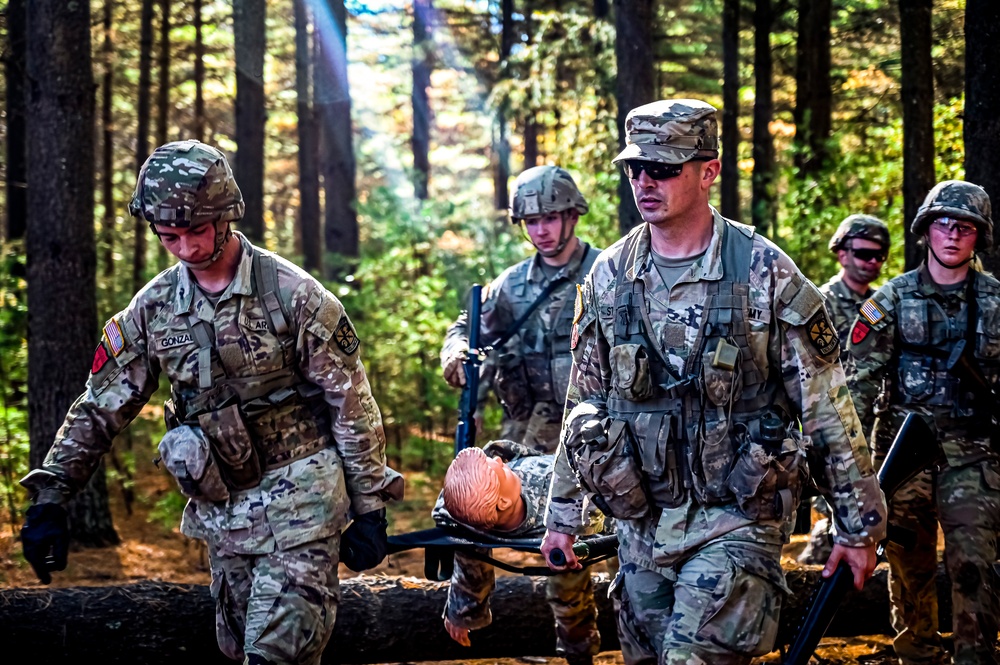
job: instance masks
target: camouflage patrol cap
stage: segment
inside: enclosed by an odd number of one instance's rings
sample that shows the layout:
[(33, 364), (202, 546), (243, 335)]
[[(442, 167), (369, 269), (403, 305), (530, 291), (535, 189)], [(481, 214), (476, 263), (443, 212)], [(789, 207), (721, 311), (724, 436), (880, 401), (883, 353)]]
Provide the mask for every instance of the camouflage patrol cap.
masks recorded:
[(194, 140), (185, 140), (165, 144), (156, 149), (147, 159), (140, 170), (135, 191), (129, 205), (129, 214), (141, 217), (151, 224), (182, 228), (193, 227), (212, 222), (240, 220), (245, 208), (242, 196), (225, 155), (216, 148)]
[(991, 217), (991, 202), (987, 193), (981, 186), (965, 181), (949, 180), (938, 183), (931, 189), (917, 213), (911, 226), (912, 233), (922, 237), (927, 231), (931, 222), (939, 217), (949, 217), (966, 220), (974, 223), (979, 231), (975, 250), (987, 250), (993, 247), (993, 223)]
[(589, 207), (568, 171), (556, 166), (546, 165), (529, 168), (519, 175), (512, 186), (513, 194), (509, 211), (512, 223), (517, 223), (520, 219), (573, 209), (577, 210), (581, 215), (588, 213)]
[(844, 241), (854, 238), (864, 239), (879, 243), (882, 249), (887, 250), (890, 245), (890, 236), (888, 227), (883, 221), (874, 216), (862, 214), (853, 214), (843, 220), (830, 240), (829, 249), (834, 252), (843, 248)]
[(696, 157), (718, 158), (718, 126), (716, 116), (717, 109), (704, 101), (689, 99), (659, 100), (636, 108), (629, 112), (625, 123), (626, 147), (612, 162), (632, 159), (677, 164), (682, 164)]

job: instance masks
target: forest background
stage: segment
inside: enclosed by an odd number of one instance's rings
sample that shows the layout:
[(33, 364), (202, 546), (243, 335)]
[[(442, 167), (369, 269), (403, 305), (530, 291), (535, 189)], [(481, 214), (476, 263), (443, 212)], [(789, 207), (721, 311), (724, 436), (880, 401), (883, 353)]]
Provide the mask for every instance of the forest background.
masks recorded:
[[(724, 215), (751, 224), (784, 248), (817, 285), (837, 272), (826, 241), (849, 213), (873, 213), (889, 223), (894, 246), (882, 275), (891, 276), (917, 264), (919, 251), (905, 229), (926, 192), (937, 180), (968, 177), (999, 196), (1000, 94), (999, 4), (990, 0), (586, 0), (231, 0), (0, 0), (5, 76), (0, 81), (3, 176), (0, 279), (0, 495), (11, 534), (19, 527), (26, 499), (16, 480), (42, 460), (70, 403), (83, 388), (102, 324), (172, 259), (126, 211), (139, 166), (156, 144), (195, 137), (229, 153), (248, 208), (238, 230), (319, 276), (344, 303), (361, 336), (363, 357), (385, 424), (390, 460), (398, 467), (439, 477), (450, 458), (458, 395), (441, 379), (437, 352), (472, 283), (489, 280), (532, 251), (506, 216), (510, 176), (535, 164), (557, 164), (570, 170), (591, 205), (578, 233), (593, 245), (607, 247), (639, 221), (626, 180), (610, 162), (624, 140), (619, 131), (629, 108), (661, 98), (695, 96), (721, 109), (723, 175), (712, 196)], [(118, 540), (108, 509), (108, 486), (129, 501), (153, 500), (152, 514), (173, 527), (183, 502), (176, 491), (145, 498), (134, 494), (137, 459), (150, 456), (163, 427), (153, 406), (118, 438), (106, 465), (72, 508), (73, 535), (78, 544), (100, 546)], [(488, 408), (485, 438), (498, 431), (499, 408)]]

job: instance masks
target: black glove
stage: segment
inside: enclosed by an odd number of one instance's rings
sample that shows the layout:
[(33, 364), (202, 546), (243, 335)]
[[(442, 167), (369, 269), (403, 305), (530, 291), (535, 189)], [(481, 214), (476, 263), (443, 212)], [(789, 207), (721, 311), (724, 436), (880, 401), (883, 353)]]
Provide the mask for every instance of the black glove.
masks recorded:
[(49, 584), (51, 580), (50, 571), (60, 571), (66, 569), (69, 546), (68, 512), (60, 504), (46, 503), (32, 506), (27, 510), (25, 523), (21, 531), (21, 538), (24, 556), (31, 565), (42, 584)]
[(385, 508), (357, 516), (352, 523), (342, 534), (340, 549), (340, 559), (349, 569), (355, 572), (361, 572), (375, 567), (385, 558), (387, 551), (387, 524)]

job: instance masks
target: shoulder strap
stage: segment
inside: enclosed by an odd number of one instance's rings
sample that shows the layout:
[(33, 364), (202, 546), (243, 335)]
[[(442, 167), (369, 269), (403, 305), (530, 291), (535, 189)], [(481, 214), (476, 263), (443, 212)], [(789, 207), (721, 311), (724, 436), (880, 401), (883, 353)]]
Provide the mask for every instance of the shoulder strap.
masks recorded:
[(278, 339), (282, 349), (286, 366), (291, 363), (295, 341), (289, 329), (288, 320), (282, 306), (279, 294), (277, 264), (273, 255), (261, 251), (255, 246), (253, 250), (252, 273), (253, 289), (264, 305), (264, 311), (267, 317), (269, 327)]
[(556, 289), (570, 281), (568, 277), (561, 277), (550, 282), (547, 286), (529, 306), (526, 310), (498, 339), (488, 346), (488, 348), (496, 349), (501, 347), (509, 341), (521, 328), (525, 322), (531, 315)]

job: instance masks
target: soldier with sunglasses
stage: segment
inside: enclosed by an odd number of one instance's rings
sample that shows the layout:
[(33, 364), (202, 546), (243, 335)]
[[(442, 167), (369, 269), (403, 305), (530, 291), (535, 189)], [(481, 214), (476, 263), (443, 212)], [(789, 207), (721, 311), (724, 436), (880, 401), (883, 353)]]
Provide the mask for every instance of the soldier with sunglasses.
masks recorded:
[(995, 403), (981, 387), (969, 385), (948, 369), (956, 351), (963, 351), (994, 388), (1000, 383), (1000, 281), (974, 267), (975, 253), (993, 248), (991, 201), (982, 186), (955, 180), (940, 183), (929, 191), (910, 228), (927, 250), (926, 258), (916, 269), (894, 278), (863, 303), (851, 333), (851, 355), (856, 367), (851, 386), (863, 423), (874, 408), (873, 447), (877, 461), (885, 455), (894, 435), (908, 412), (922, 415), (936, 435), (947, 462), (923, 472), (894, 494), (888, 520), (916, 536), (910, 548), (889, 542), (886, 552), (890, 567), (889, 585), (895, 653), (903, 665), (951, 662), (938, 630), (937, 566), (938, 524), (944, 535), (944, 563), (950, 580), (955, 664), (994, 663), (1000, 617), (999, 585), (994, 570), (1000, 526), (1000, 460), (991, 442), (997, 431)]
[[(852, 373), (852, 364), (847, 351), (851, 326), (857, 317), (861, 304), (875, 292), (869, 285), (879, 277), (890, 246), (889, 229), (883, 221), (871, 215), (853, 214), (843, 220), (829, 242), (829, 251), (834, 252), (841, 267), (840, 272), (819, 288), (824, 297), (833, 326), (840, 338), (841, 361), (848, 376)], [(806, 548), (798, 558), (799, 562), (805, 564), (821, 564), (827, 560), (832, 549), (832, 540), (829, 510), (825, 502), (818, 497), (814, 497), (812, 506), (825, 516), (813, 525)]]
[[(561, 548), (570, 568), (580, 567), (570, 548), (576, 536), (587, 533), (586, 509), (591, 501), (616, 518), (621, 568), (611, 587), (618, 609), (618, 631), (626, 663), (744, 665), (773, 648), (786, 585), (779, 560), (810, 465), (820, 474), (814, 481), (836, 510), (835, 544), (825, 574), (843, 560), (851, 566), (859, 589), (875, 567), (875, 544), (884, 536), (886, 509), (840, 362), (839, 342), (819, 293), (783, 252), (748, 226), (725, 219), (709, 204), (709, 192), (720, 171), (716, 109), (702, 100), (663, 100), (633, 109), (626, 118), (626, 147), (613, 161), (622, 163), (644, 222), (599, 256), (578, 295), (572, 343), (574, 361), (548, 505), (543, 554)], [(815, 465), (805, 464), (808, 448), (817, 450)]]

